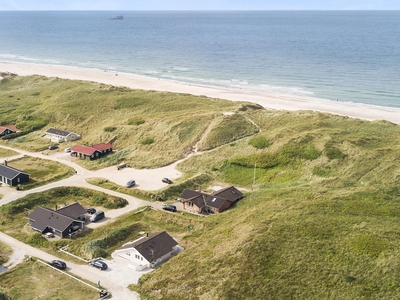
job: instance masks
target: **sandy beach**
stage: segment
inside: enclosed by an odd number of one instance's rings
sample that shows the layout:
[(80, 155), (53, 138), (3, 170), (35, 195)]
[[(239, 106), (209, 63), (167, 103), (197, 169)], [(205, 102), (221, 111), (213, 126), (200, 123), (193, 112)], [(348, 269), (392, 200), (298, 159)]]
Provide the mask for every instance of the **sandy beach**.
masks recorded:
[(118, 86), (123, 86), (136, 89), (163, 91), (192, 94), (193, 95), (203, 95), (208, 97), (225, 99), (233, 101), (246, 101), (259, 104), (268, 109), (293, 111), (298, 110), (308, 110), (324, 112), (366, 120), (386, 120), (395, 123), (400, 124), (400, 109), (396, 108), (375, 106), (362, 104), (327, 100), (304, 96), (266, 91), (257, 91), (238, 89), (197, 85), (171, 81), (111, 71), (55, 65), (47, 65), (0, 61), (0, 72), (9, 72), (24, 76), (36, 74), (51, 77), (55, 77), (67, 79), (91, 81)]

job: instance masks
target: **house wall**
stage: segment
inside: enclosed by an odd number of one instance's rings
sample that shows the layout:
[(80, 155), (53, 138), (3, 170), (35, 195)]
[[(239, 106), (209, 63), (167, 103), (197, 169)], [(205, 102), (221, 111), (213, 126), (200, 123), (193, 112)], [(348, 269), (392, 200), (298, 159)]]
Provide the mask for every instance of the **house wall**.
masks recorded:
[(137, 250), (133, 248), (129, 248), (129, 249), (116, 250), (117, 255), (131, 262), (130, 267), (134, 269), (143, 269), (151, 267), (151, 266), (150, 262), (145, 259)]
[(72, 133), (70, 134), (67, 136), (66, 136), (64, 140), (67, 142), (70, 141), (74, 141), (79, 139), (81, 137), (76, 134)]
[(6, 130), (1, 133), (0, 132), (0, 137), (4, 136), (8, 134), (14, 133), (14, 132), (8, 129), (6, 129)]
[[(190, 212), (195, 213), (200, 213), (201, 211), (201, 209), (197, 206), (196, 205), (189, 201), (185, 202), (183, 202), (183, 209)], [(193, 204), (193, 206), (191, 205)]]
[(12, 180), (12, 186), (16, 186), (16, 185), (24, 183), (29, 182), (29, 175), (21, 173), (17, 177)]
[(225, 211), (223, 210), (225, 210), (230, 207), (231, 203), (229, 201), (225, 201), (223, 205), (219, 208), (220, 209), (213, 212), (218, 213)]

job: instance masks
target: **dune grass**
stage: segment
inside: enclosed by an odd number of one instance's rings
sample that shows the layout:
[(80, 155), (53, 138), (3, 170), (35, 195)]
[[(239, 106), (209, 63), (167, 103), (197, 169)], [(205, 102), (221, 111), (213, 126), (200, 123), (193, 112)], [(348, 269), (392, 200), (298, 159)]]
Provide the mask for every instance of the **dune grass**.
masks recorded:
[[(123, 237), (116, 244), (129, 240), (117, 229), (130, 230), (132, 225), (139, 226), (132, 231), (132, 238), (138, 237), (134, 232), (139, 229), (149, 232), (167, 230), (186, 250), (153, 271), (145, 275), (131, 289), (138, 291), (144, 299), (396, 299), (400, 293), (400, 263), (399, 259), (400, 239), (400, 190), (399, 186), (400, 126), (384, 121), (371, 122), (309, 111), (289, 112), (263, 110), (257, 105), (167, 93), (138, 91), (92, 83), (77, 82), (39, 77), (13, 78), (0, 85), (0, 98), (11, 105), (0, 107), (0, 113), (9, 110), (10, 121), (31, 114), (33, 122), (39, 118), (83, 135), (82, 142), (90, 144), (102, 141), (113, 141), (117, 151), (101, 160), (84, 164), (93, 168), (127, 162), (130, 166), (140, 168), (162, 166), (190, 154), (198, 142), (199, 149), (210, 149), (199, 155), (192, 156), (177, 166), (188, 178), (200, 173), (203, 179), (199, 185), (205, 191), (212, 185), (234, 185), (246, 193), (246, 197), (222, 214), (203, 217), (182, 213), (174, 214), (150, 210), (137, 214), (128, 214), (118, 219), (105, 231), (92, 231), (73, 241), (72, 251), (90, 256), (89, 251), (97, 251), (106, 236)], [(167, 193), (172, 198), (188, 186), (183, 184)], [(105, 245), (103, 254), (108, 255), (117, 245)], [(232, 127), (241, 132), (236, 136), (232, 135)], [(100, 240), (94, 244), (84, 250), (92, 240)], [(116, 127), (111, 131), (103, 131), (107, 127)], [(153, 138), (153, 143), (140, 143)], [(188, 225), (193, 225), (194, 230), (188, 231)], [(18, 97), (19, 101), (8, 101)], [(28, 134), (27, 138), (38, 131)]]
[(9, 158), (7, 157), (18, 155), (18, 152), (11, 150), (3, 148), (0, 147), (0, 158)]

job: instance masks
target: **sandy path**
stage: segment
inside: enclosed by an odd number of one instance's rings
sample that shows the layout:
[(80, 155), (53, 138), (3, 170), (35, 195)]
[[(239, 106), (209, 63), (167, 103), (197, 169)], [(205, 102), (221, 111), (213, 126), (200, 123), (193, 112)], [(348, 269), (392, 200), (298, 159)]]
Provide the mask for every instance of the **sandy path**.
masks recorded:
[(0, 62), (0, 71), (5, 72), (11, 72), (23, 76), (37, 74), (50, 77), (56, 77), (68, 79), (93, 81), (118, 86), (125, 86), (131, 88), (138, 89), (164, 91), (182, 93), (186, 93), (194, 95), (203, 95), (214, 98), (218, 98), (236, 101), (247, 101), (259, 104), (266, 108), (280, 110), (310, 110), (324, 112), (356, 118), (368, 120), (386, 120), (395, 123), (400, 123), (400, 109), (352, 103), (327, 100), (304, 96), (267, 91), (256, 91), (217, 87), (205, 86), (189, 84), (140, 76), (131, 74), (111, 72), (102, 70), (53, 65), (46, 65), (11, 62), (3, 62)]

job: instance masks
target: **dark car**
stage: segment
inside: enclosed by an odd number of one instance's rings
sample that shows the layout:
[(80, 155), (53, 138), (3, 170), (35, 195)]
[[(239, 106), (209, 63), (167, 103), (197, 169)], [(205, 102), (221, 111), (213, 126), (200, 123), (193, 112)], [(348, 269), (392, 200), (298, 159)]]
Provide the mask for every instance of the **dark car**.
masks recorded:
[(108, 267), (106, 263), (102, 261), (98, 260), (95, 260), (90, 262), (91, 266), (95, 267), (102, 270), (106, 270)]
[(163, 183), (172, 184), (173, 183), (170, 179), (166, 178), (163, 178), (162, 181)]
[(62, 270), (66, 269), (66, 263), (60, 260), (54, 260), (49, 263), (49, 264), (54, 267), (58, 269)]
[(54, 150), (59, 148), (58, 147), (57, 145), (52, 145), (51, 146), (50, 145), (48, 149), (50, 150)]
[(126, 185), (127, 188), (133, 187), (136, 183), (135, 180), (131, 180), (127, 182)]
[(176, 206), (172, 205), (166, 205), (162, 207), (163, 210), (172, 211), (170, 212), (175, 212), (177, 211)]
[(96, 213), (96, 209), (94, 208), (88, 207), (90, 208), (86, 208), (86, 212), (89, 214), (94, 215), (92, 214)]

